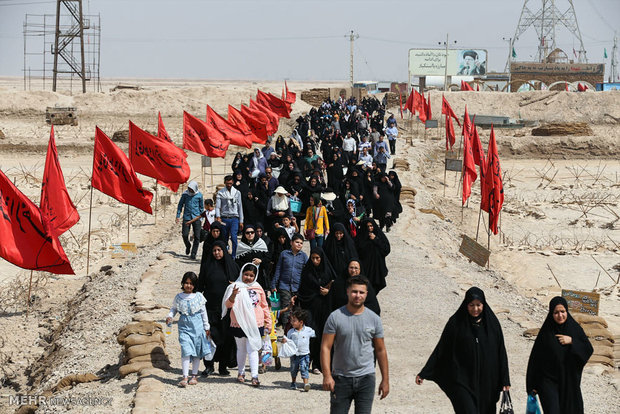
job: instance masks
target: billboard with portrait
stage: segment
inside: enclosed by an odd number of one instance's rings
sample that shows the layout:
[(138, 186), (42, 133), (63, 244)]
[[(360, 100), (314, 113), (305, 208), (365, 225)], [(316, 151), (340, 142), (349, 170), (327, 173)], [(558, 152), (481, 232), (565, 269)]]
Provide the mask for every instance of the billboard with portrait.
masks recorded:
[[(486, 50), (480, 49), (449, 49), (447, 61), (448, 68), (447, 72), (448, 76), (478, 76), (485, 75), (488, 55)], [(445, 72), (446, 58), (446, 49), (409, 49), (409, 72), (411, 76), (444, 76)]]

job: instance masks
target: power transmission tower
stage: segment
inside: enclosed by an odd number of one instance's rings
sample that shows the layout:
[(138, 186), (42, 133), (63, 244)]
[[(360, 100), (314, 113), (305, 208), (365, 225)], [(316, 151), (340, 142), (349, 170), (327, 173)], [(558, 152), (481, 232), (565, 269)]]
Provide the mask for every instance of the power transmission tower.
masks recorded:
[(359, 38), (359, 34), (355, 34), (353, 30), (351, 30), (350, 34), (344, 36), (349, 38), (350, 42), (350, 78), (351, 86), (353, 86), (354, 82), (354, 43), (355, 39)]
[[(52, 53), (54, 57), (53, 72), (53, 85), (52, 90), (56, 91), (58, 75), (60, 73), (75, 74), (81, 78), (82, 86), (82, 92), (86, 93), (86, 81), (87, 80), (85, 65), (84, 36), (84, 30), (89, 28), (88, 22), (83, 20), (83, 15), (82, 0), (57, 0), (56, 15), (56, 23), (54, 47)], [(61, 30), (64, 26), (61, 27), (61, 5), (67, 10), (70, 22), (67, 30)], [(79, 38), (79, 59), (73, 52), (73, 42)], [(59, 57), (65, 62), (68, 67), (63, 67), (59, 68)]]
[[(531, 27), (535, 29), (538, 39), (538, 51), (537, 58), (539, 62), (544, 62), (548, 55), (556, 49), (556, 30), (561, 25), (565, 27), (578, 41), (580, 46), (578, 53), (578, 63), (587, 63), (586, 53), (577, 20), (575, 10), (573, 4), (573, 0), (525, 0), (515, 34), (513, 38), (516, 41), (527, 30)], [(562, 12), (555, 4), (564, 3)], [(531, 8), (539, 5), (540, 9)]]

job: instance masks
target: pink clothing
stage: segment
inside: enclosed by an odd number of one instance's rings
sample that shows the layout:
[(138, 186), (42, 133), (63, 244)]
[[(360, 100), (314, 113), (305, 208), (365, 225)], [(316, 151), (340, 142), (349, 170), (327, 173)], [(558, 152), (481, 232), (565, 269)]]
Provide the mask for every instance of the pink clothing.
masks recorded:
[[(249, 288), (248, 292), (252, 301), (257, 324), (258, 328), (265, 327), (265, 332), (271, 331), (271, 327), (272, 321), (270, 312), (265, 293), (261, 286)], [(234, 310), (231, 310), (231, 327), (240, 327), (235, 316)], [(226, 308), (232, 308), (233, 304), (229, 298), (226, 302)]]

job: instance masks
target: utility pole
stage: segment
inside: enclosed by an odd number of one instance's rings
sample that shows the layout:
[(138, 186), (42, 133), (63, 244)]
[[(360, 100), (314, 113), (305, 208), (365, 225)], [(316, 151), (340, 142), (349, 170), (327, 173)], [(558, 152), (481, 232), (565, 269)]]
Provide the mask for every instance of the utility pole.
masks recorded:
[[(445, 61), (444, 82), (444, 91), (447, 91), (449, 83), (448, 80), (448, 53), (449, 47), (448, 49), (449, 43), (449, 34), (446, 34), (445, 49)], [(439, 46), (443, 42), (438, 42)], [(456, 44), (457, 42), (455, 39), (454, 43)]]
[(353, 30), (351, 30), (349, 35), (345, 35), (345, 37), (349, 37), (350, 43), (350, 81), (352, 87), (354, 83), (354, 43), (355, 39), (359, 38), (359, 34), (355, 34)]
[(612, 49), (611, 56), (611, 60), (610, 77), (609, 82), (615, 82), (620, 79), (618, 79), (618, 60), (617, 56), (618, 50), (618, 44), (617, 46), (618, 41), (617, 32), (615, 32), (614, 35), (614, 45)]
[(504, 37), (501, 39), (508, 42), (509, 51), (508, 55), (508, 59), (507, 59), (504, 71), (506, 73), (508, 73), (512, 62), (513, 50), (513, 39), (511, 38), (506, 38)]

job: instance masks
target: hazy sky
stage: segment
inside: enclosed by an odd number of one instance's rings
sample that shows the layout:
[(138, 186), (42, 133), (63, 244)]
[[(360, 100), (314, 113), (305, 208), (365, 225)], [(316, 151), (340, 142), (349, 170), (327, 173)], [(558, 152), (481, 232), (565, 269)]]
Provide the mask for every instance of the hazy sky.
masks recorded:
[[(407, 80), (407, 52), (411, 48), (436, 48), (450, 33), (451, 47), (488, 49), (488, 70), (503, 71), (508, 53), (508, 43), (501, 39), (513, 37), (524, 1), (520, 0), (312, 0), (123, 0), (84, 0), (85, 13), (101, 15), (101, 77), (136, 77), (224, 79), (256, 79), (341, 80), (349, 78), (349, 40), (345, 37), (352, 29), (361, 36), (355, 42), (355, 79)], [(20, 0), (0, 0), (0, 75), (20, 76), (23, 68), (23, 25), (25, 14), (55, 14), (55, 1)], [(603, 49), (611, 57), (614, 29), (620, 31), (620, 0), (573, 0), (589, 62), (603, 62)], [(535, 32), (531, 28), (515, 44), (518, 60), (533, 60), (537, 54)], [(558, 45), (570, 55), (580, 46), (566, 31), (557, 33)], [(555, 0), (561, 11), (567, 8), (568, 0)], [(540, 7), (541, 0), (529, 0), (532, 10)], [(42, 40), (30, 39), (31, 45), (41, 48)], [(605, 59), (607, 69), (611, 59)]]

